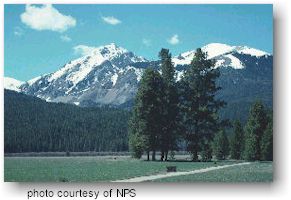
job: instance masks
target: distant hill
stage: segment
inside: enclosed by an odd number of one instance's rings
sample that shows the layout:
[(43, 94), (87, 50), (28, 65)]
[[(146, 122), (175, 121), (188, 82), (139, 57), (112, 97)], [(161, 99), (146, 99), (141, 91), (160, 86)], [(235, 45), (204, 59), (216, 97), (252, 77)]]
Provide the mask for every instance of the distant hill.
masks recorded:
[(61, 103), (49, 103), (38, 98), (8, 90), (4, 90), (4, 127), (5, 153), (22, 152), (59, 152), (70, 151), (74, 152), (89, 151), (128, 151), (127, 123), (129, 116), (129, 112), (112, 108), (105, 107), (99, 108), (84, 108), (73, 105)]

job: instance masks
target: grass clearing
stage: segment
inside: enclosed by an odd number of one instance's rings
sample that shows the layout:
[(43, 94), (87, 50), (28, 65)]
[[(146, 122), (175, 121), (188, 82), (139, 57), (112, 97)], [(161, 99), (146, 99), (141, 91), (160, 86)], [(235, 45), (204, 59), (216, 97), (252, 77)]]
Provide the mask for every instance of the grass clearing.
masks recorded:
[[(140, 160), (136, 160), (126, 156), (99, 156), (95, 157), (5, 157), (4, 168), (4, 178), (5, 182), (104, 182), (127, 179), (142, 176), (166, 173), (166, 166), (177, 166), (177, 171), (189, 171), (227, 164), (233, 164), (239, 162), (231, 161), (217, 162), (217, 165), (212, 162), (156, 162)], [(220, 169), (203, 173), (191, 175), (174, 177), (155, 180), (157, 182), (242, 182), (269, 182), (273, 180), (272, 169), (272, 162), (254, 162), (249, 165), (232, 167), (225, 169)]]
[(253, 162), (252, 164), (246, 165), (221, 169), (204, 173), (190, 175), (184, 176), (179, 176), (161, 179), (155, 180), (153, 181), (158, 182), (273, 182), (273, 162)]
[[(215, 166), (213, 162), (205, 162), (207, 163), (200, 162), (196, 163), (188, 162), (149, 162), (141, 160), (136, 160), (126, 156), (112, 157), (104, 157), (99, 157), (5, 157), (4, 168), (4, 178), (5, 182), (67, 182), (90, 182), (109, 181), (132, 178), (135, 177), (162, 173), (166, 173), (166, 166), (173, 165), (177, 166), (177, 171), (187, 171)], [(229, 164), (233, 162), (218, 162), (217, 165)]]

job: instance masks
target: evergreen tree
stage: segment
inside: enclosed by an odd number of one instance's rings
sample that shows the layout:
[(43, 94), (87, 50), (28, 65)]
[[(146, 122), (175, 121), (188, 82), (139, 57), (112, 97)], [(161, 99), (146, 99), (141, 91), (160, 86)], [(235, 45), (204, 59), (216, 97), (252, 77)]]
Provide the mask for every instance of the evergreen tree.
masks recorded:
[(175, 69), (171, 59), (171, 55), (168, 49), (162, 49), (159, 54), (161, 61), (161, 68), (163, 85), (162, 90), (163, 88), (162, 108), (161, 106), (162, 111), (163, 127), (160, 138), (161, 160), (167, 160), (168, 150), (174, 150), (176, 146), (177, 135), (178, 127), (178, 118), (177, 120), (179, 110), (178, 109), (178, 94), (176, 86), (175, 77)]
[[(152, 151), (152, 160), (155, 160), (155, 154), (159, 147), (160, 141), (159, 143), (160, 138), (159, 137), (162, 130), (162, 117), (161, 113), (162, 101), (162, 80), (160, 74), (156, 71), (151, 68), (147, 68), (144, 73), (142, 77), (138, 91), (136, 96), (135, 105), (133, 111), (134, 112), (130, 121), (129, 131), (133, 136), (131, 137), (137, 137), (138, 133), (138, 137), (142, 137), (145, 142), (145, 147), (144, 147), (148, 154), (148, 160), (149, 158), (149, 152)], [(136, 149), (133, 145), (131, 149)], [(139, 152), (134, 152), (137, 154)]]
[(135, 158), (139, 159), (141, 158), (143, 153), (145, 149), (146, 143), (146, 139), (145, 141), (144, 135), (142, 135), (138, 133), (133, 133), (129, 135), (129, 143), (130, 147), (129, 149), (132, 154), (132, 157)]
[(222, 123), (219, 119), (218, 114), (218, 110), (226, 103), (215, 98), (215, 95), (220, 88), (216, 86), (216, 79), (220, 76), (219, 70), (214, 68), (215, 64), (215, 61), (207, 59), (207, 55), (198, 48), (189, 67), (182, 78), (180, 83), (181, 91), (181, 99), (180, 103), (183, 114), (183, 122), (186, 133), (185, 137), (188, 143), (187, 149), (192, 155), (193, 162), (198, 159), (198, 152), (202, 150), (207, 150), (206, 146), (209, 144), (213, 137), (214, 133), (221, 129)]
[(138, 110), (138, 107), (135, 107), (133, 112), (132, 115), (133, 115), (129, 120), (128, 127), (129, 125), (129, 149), (131, 153), (133, 158), (141, 159), (143, 153), (146, 149), (147, 145), (146, 144), (147, 141), (145, 137), (142, 133), (141, 131), (142, 123), (137, 121), (139, 119), (137, 115), (139, 114)]
[(215, 136), (213, 140), (213, 144), (212, 149), (213, 147), (213, 153), (216, 157), (216, 159), (220, 160), (224, 160), (226, 159), (228, 154), (229, 154), (229, 144), (228, 139), (224, 131), (219, 131)]
[(231, 158), (236, 159), (242, 159), (243, 150), (244, 146), (244, 137), (243, 128), (240, 122), (241, 121), (236, 120), (234, 123), (234, 133), (231, 139), (230, 146), (230, 152)]
[(271, 161), (273, 160), (273, 127), (272, 118), (270, 118), (268, 125), (262, 137), (261, 144), (261, 158), (262, 160)]
[(246, 160), (250, 160), (252, 161), (256, 160), (260, 160), (261, 156), (261, 141), (263, 133), (264, 133), (267, 126), (268, 120), (266, 112), (264, 106), (261, 101), (256, 101), (252, 106), (250, 109), (249, 117), (245, 128), (245, 145), (244, 156)]

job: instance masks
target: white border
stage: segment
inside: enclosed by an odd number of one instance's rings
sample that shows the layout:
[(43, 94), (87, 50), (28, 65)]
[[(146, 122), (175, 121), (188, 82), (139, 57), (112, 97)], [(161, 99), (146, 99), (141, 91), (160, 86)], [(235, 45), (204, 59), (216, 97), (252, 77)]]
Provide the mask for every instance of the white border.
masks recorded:
[[(291, 157), (290, 153), (291, 145), (291, 130), (290, 126), (291, 122), (290, 101), (291, 103), (290, 86), (291, 81), (290, 50), (290, 27), (291, 23), (290, 18), (290, 1), (278, 0), (242, 0), (238, 2), (229, 0), (220, 1), (216, 0), (201, 1), (189, 0), (155, 0), (139, 1), (129, 0), (123, 1), (111, 0), (110, 2), (103, 0), (104, 1), (88, 0), (84, 1), (78, 0), (61, 0), (57, 1), (43, 0), (33, 0), (29, 1), (19, 0), (2, 0), (0, 4), (1, 20), (2, 24), (0, 33), (1, 35), (0, 62), (2, 65), (0, 72), (0, 76), (3, 77), (4, 53), (4, 4), (19, 3), (76, 3), (74, 4), (83, 3), (152, 3), (156, 4), (165, 3), (175, 3), (186, 4), (197, 3), (201, 4), (210, 3), (216, 4), (217, 3), (248, 3), (252, 4), (257, 3), (270, 3), (274, 5), (274, 82), (274, 147), (275, 158), (274, 165), (274, 183), (268, 184), (229, 184), (213, 183), (165, 184), (152, 183), (136, 184), (76, 184), (78, 183), (67, 184), (55, 183), (51, 184), (47, 183), (37, 184), (3, 183), (3, 170), (4, 129), (3, 110), (3, 90), (0, 90), (1, 136), (2, 136), (1, 145), (1, 172), (0, 195), (1, 199), (10, 200), (26, 199), (26, 191), (33, 188), (40, 189), (53, 189), (51, 190), (66, 189), (70, 190), (77, 189), (98, 189), (103, 190), (111, 188), (133, 188), (137, 189), (137, 197), (131, 199), (156, 199), (160, 198), (165, 199), (175, 199), (179, 198), (186, 199), (192, 199), (215, 200), (219, 199), (228, 200), (238, 200), (255, 199), (257, 200), (278, 199), (282, 200), (291, 198), (291, 163), (290, 165)], [(3, 88), (3, 78), (0, 80), (0, 87)]]

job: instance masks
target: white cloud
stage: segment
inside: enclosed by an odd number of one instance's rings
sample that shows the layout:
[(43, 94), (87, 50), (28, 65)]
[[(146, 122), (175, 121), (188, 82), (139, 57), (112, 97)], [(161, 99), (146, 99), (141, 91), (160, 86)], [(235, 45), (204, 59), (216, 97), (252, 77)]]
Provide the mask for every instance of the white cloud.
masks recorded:
[(144, 38), (142, 41), (143, 44), (148, 47), (151, 46), (151, 40), (147, 39)]
[(25, 12), (21, 14), (20, 18), (22, 22), (31, 28), (40, 31), (45, 30), (49, 30), (59, 32), (63, 32), (72, 27), (76, 26), (76, 21), (73, 17), (64, 15), (61, 13), (51, 5), (42, 5), (41, 7), (30, 5), (26, 5)]
[(176, 34), (174, 35), (169, 39), (167, 40), (169, 44), (175, 45), (179, 43), (180, 42), (179, 39), (178, 35)]
[(121, 23), (122, 22), (118, 19), (112, 16), (107, 16), (109, 17), (102, 17), (102, 18), (104, 22), (112, 25), (116, 25)]
[(92, 51), (97, 47), (93, 47), (84, 45), (80, 45), (73, 47), (73, 49), (75, 54), (84, 56), (89, 54), (93, 52)]
[(19, 36), (19, 37), (23, 35), (24, 33), (23, 29), (19, 27), (15, 27), (14, 30), (14, 35)]
[(65, 35), (61, 35), (60, 38), (62, 41), (66, 42), (70, 42), (72, 40), (69, 36)]

